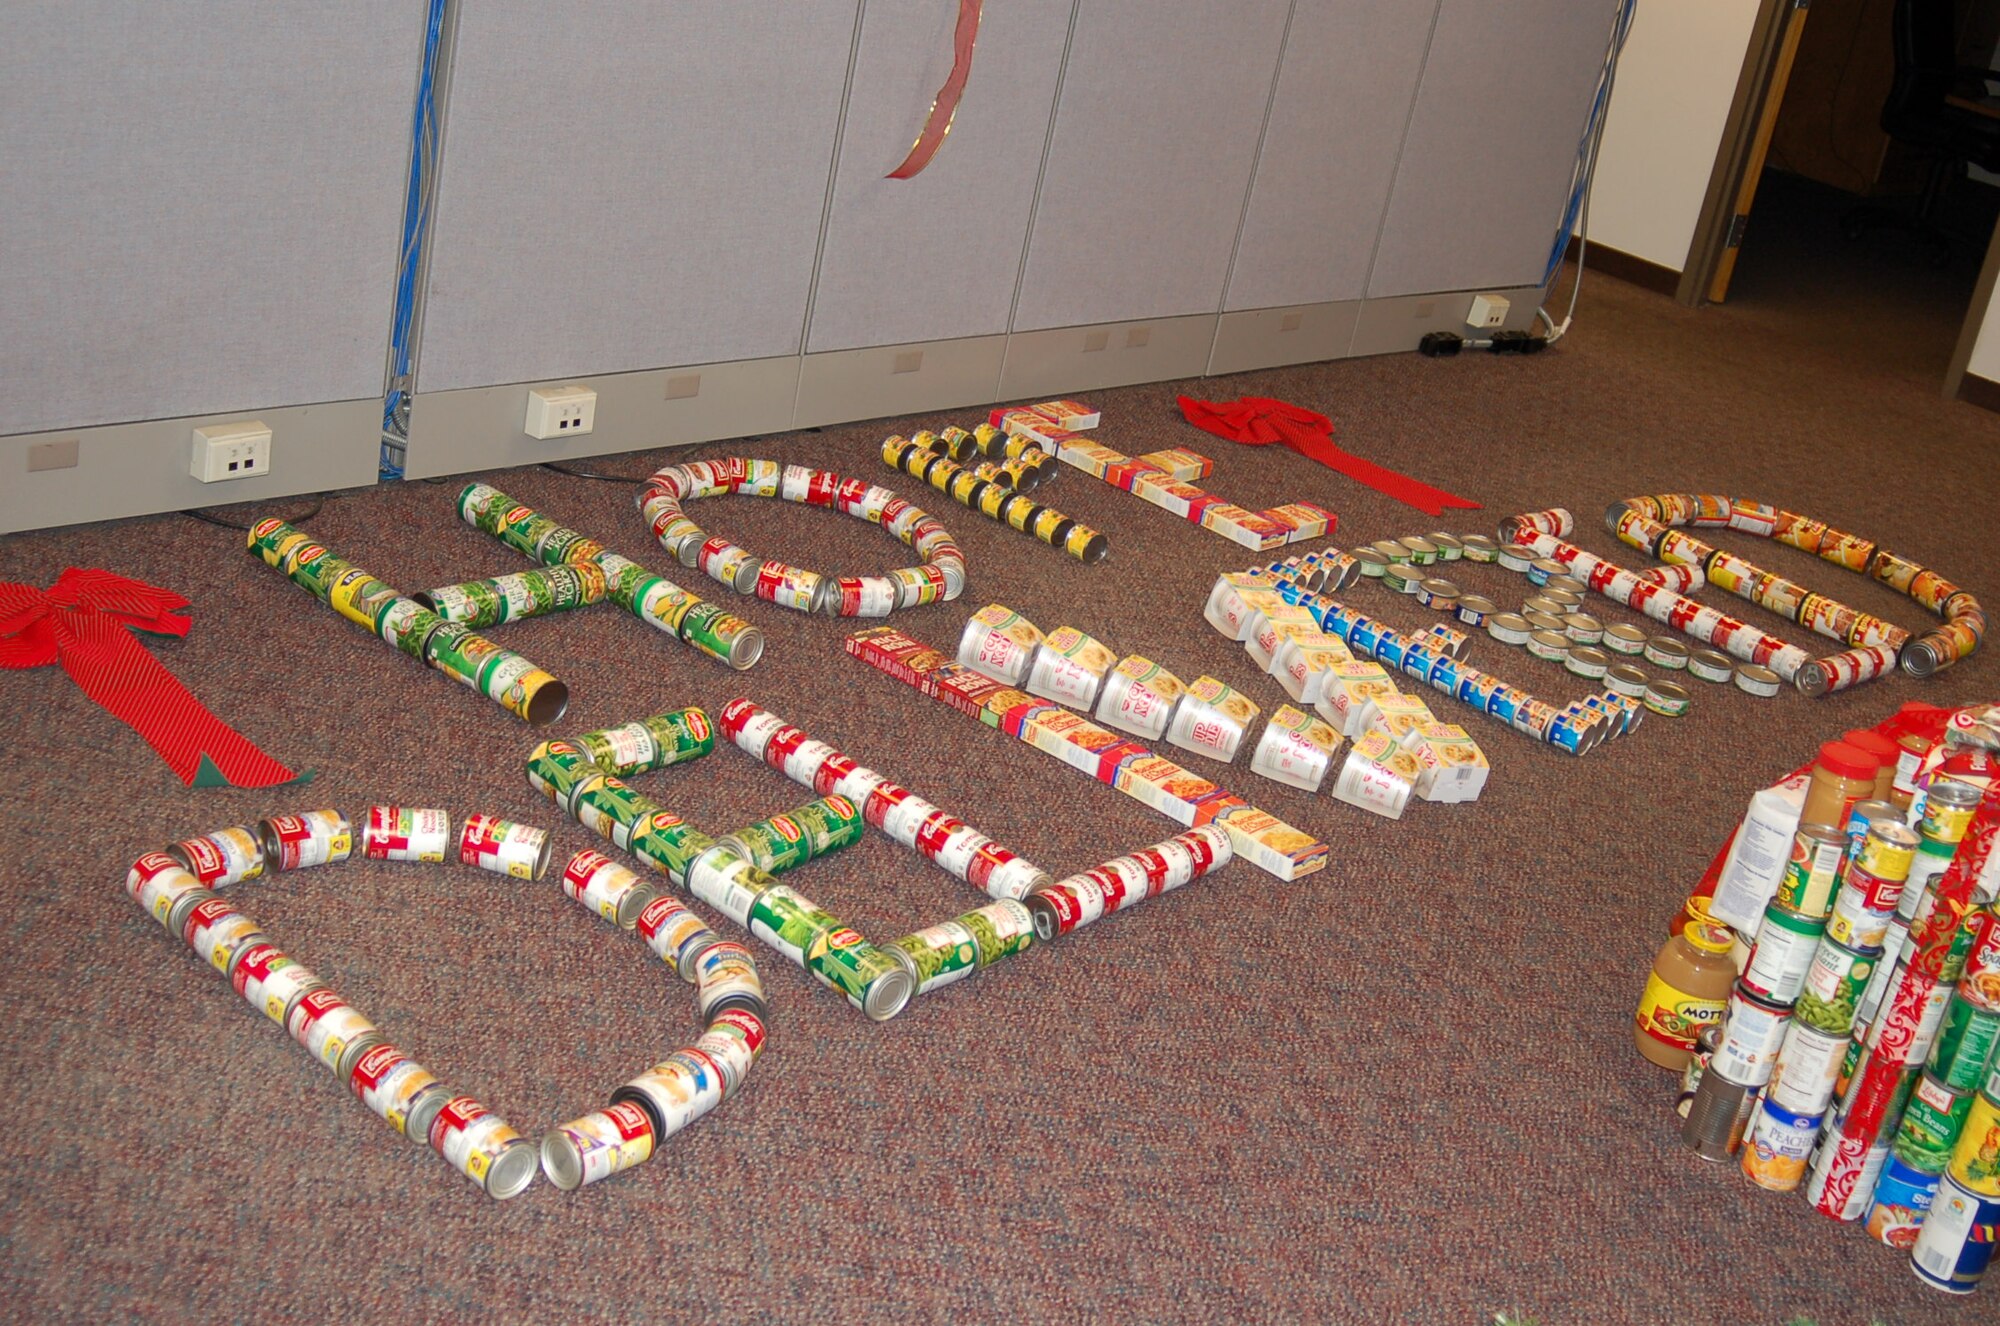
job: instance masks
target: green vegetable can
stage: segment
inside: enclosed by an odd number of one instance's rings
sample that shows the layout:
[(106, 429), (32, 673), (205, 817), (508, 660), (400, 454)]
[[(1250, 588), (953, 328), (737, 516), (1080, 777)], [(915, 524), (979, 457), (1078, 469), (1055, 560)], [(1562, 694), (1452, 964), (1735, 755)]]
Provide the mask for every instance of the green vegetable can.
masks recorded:
[(635, 826), (626, 848), (666, 875), (678, 886), (689, 887), (693, 862), (718, 845), (716, 841), (674, 813), (656, 809), (643, 823)]
[(902, 1010), (917, 990), (917, 982), (900, 958), (874, 946), (852, 929), (837, 925), (815, 935), (807, 950), (807, 969), (818, 981), (844, 996), (850, 1004), (873, 1021), (887, 1021)]
[(1910, 1167), (1928, 1175), (1942, 1175), (1972, 1107), (1975, 1091), (1954, 1087), (1944, 1082), (1933, 1072), (1926, 1071), (1916, 1084), (1907, 1103), (1893, 1145), (1894, 1154)]
[(1980, 1008), (1961, 990), (1956, 993), (1947, 1009), (1928, 1062), (1929, 1069), (1948, 1086), (1963, 1090), (1975, 1090), (1982, 1083), (2000, 1045), (2000, 1014)]
[(978, 966), (982, 969), (1002, 959), (1024, 951), (1033, 944), (1035, 937), (1033, 914), (1025, 903), (1012, 899), (1000, 899), (957, 918), (958, 922), (973, 934), (978, 953)]
[(603, 837), (621, 850), (629, 847), (640, 830), (660, 808), (656, 804), (615, 777), (600, 774), (583, 782), (573, 791), (568, 811), (580, 824)]
[(973, 974), (978, 968), (978, 948), (971, 929), (955, 920), (939, 923), (893, 941), (887, 949), (891, 956), (901, 961), (916, 981), (916, 994), (925, 994)]
[(780, 874), (859, 842), (865, 832), (865, 821), (854, 803), (840, 795), (831, 795), (735, 831), (721, 840), (769, 874)]
[(789, 887), (781, 884), (767, 889), (757, 898), (750, 912), (749, 928), (760, 938), (801, 967), (808, 967), (807, 955), (815, 940), (823, 933), (844, 928), (838, 919)]
[(703, 758), (714, 750), (714, 729), (705, 712), (696, 706), (678, 711), (660, 714), (619, 727), (581, 734), (575, 742), (605, 773), (628, 776)]
[(1796, 1006), (1797, 1021), (1833, 1035), (1846, 1035), (1852, 1030), (1860, 997), (1879, 961), (1879, 953), (1865, 953), (1849, 947), (1828, 936), (1822, 936), (1809, 967)]

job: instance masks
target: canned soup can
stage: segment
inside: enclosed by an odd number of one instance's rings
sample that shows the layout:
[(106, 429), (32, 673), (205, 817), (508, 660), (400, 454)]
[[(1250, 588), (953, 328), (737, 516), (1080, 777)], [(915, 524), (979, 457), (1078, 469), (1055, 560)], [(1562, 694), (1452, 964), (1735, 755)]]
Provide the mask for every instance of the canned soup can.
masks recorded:
[(502, 1118), (472, 1097), (460, 1095), (449, 1100), (431, 1123), (428, 1136), (432, 1148), (496, 1200), (518, 1195), (532, 1183), (538, 1168), (538, 1151)]
[(178, 843), (164, 850), (207, 887), (213, 889), (259, 877), (265, 869), (264, 844), (253, 827), (230, 827)]
[(443, 809), (372, 806), (361, 838), (365, 858), (404, 862), (442, 863), (451, 844), (451, 828), (449, 813)]
[(559, 1189), (568, 1192), (649, 1160), (655, 1150), (655, 1135), (650, 1116), (633, 1103), (616, 1103), (558, 1127), (543, 1138), (540, 1149), (542, 1169), (552, 1184)]

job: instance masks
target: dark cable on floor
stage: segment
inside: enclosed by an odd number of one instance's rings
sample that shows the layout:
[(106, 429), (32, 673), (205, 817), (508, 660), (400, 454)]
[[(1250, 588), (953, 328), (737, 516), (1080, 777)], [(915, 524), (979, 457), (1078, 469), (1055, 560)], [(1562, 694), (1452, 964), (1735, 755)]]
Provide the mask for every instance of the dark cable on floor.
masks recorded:
[(615, 475), (586, 470), (554, 462), (543, 462), (540, 467), (571, 477), (632, 485), (637, 485), (645, 482), (647, 476)]
[[(219, 518), (199, 509), (185, 509), (178, 513), (190, 518), (224, 528), (246, 531), (253, 527), (251, 523), (240, 523)], [(319, 495), (308, 509), (295, 515), (284, 517), (287, 523), (297, 524), (314, 518), (331, 498), (326, 495)]]

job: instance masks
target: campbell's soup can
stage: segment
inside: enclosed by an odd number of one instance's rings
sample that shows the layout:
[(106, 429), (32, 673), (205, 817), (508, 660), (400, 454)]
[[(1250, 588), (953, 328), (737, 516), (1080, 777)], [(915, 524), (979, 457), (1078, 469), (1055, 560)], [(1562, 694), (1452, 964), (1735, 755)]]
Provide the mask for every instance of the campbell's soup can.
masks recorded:
[(449, 1100), (430, 1124), (428, 1138), (431, 1148), (497, 1200), (515, 1196), (532, 1183), (538, 1168), (538, 1151), (503, 1119), (472, 1097), (460, 1095)]
[(130, 896), (164, 928), (171, 929), (171, 920), (176, 908), (187, 898), (211, 893), (197, 878), (166, 853), (150, 852), (141, 856), (129, 870), (126, 887)]
[(654, 888), (635, 872), (595, 850), (586, 849), (573, 856), (567, 864), (560, 881), (563, 892), (611, 924), (630, 931), (636, 924), (641, 913), (657, 896)]
[(287, 1030), (302, 1047), (338, 1076), (346, 1078), (363, 1050), (380, 1039), (379, 1033), (372, 1023), (329, 988), (322, 986), (307, 992), (295, 1003), (287, 1017)]
[(443, 863), (451, 844), (450, 814), (443, 809), (372, 806), (361, 838), (365, 858), (403, 862)]
[(263, 846), (267, 868), (275, 872), (314, 867), (342, 862), (350, 856), (352, 835), (349, 821), (336, 810), (317, 810), (298, 814), (278, 815), (260, 822), (258, 832)]
[(647, 1161), (656, 1147), (651, 1116), (630, 1102), (614, 1104), (562, 1125), (544, 1136), (541, 1145), (541, 1166), (551, 1183), (562, 1191), (570, 1191)]
[(236, 958), (257, 944), (269, 941), (255, 921), (239, 912), (224, 899), (210, 897), (195, 900), (182, 921), (182, 937), (192, 950), (218, 972), (226, 973)]
[(440, 1108), (448, 1097), (434, 1075), (389, 1042), (379, 1040), (360, 1053), (349, 1074), (350, 1086), (357, 1098), (399, 1132), (421, 1143), (430, 1120), (412, 1116), (421, 1102), (431, 1097), (432, 1108)]
[(696, 984), (698, 1010), (703, 1023), (712, 1023), (733, 1010), (745, 1010), (762, 1018), (767, 1006), (760, 974), (748, 949), (732, 941), (713, 941), (699, 947), (692, 960), (693, 978)]
[(237, 958), (230, 978), (234, 989), (248, 1002), (280, 1026), (285, 1026), (294, 1005), (306, 992), (323, 987), (314, 974), (269, 943), (252, 946)]
[(265, 867), (263, 844), (254, 827), (231, 827), (177, 843), (164, 850), (208, 888), (219, 888), (261, 876)]
[(551, 856), (551, 845), (547, 832), (535, 827), (508, 822), (489, 815), (475, 814), (467, 818), (459, 844), (459, 861), (493, 872), (525, 880), (538, 880), (546, 871)]
[[(718, 939), (701, 918), (674, 897), (656, 893), (644, 903), (634, 921), (634, 927), (656, 956), (673, 966), (682, 979), (692, 981), (695, 975), (694, 960), (701, 947)], [(574, 858), (565, 876), (566, 884), (578, 864)]]

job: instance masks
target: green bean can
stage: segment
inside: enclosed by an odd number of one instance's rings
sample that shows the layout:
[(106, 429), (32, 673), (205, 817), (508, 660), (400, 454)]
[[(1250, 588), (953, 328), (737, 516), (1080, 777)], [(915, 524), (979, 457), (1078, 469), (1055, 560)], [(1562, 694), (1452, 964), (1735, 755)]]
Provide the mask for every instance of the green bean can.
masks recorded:
[(419, 597), (419, 601), (445, 620), (477, 629), (496, 625), (507, 620), (505, 600), (498, 591), (495, 581), (487, 580), (440, 587), (429, 591)]
[(374, 625), (375, 632), (380, 638), (408, 656), (421, 662), (427, 661), (426, 648), (432, 635), (444, 624), (441, 618), (409, 599), (397, 597), (379, 606)]
[(916, 990), (916, 981), (900, 958), (875, 947), (854, 930), (837, 924), (816, 934), (808, 945), (806, 966), (812, 975), (874, 1021), (885, 1021), (902, 1011)]
[(1962, 989), (1956, 993), (1947, 1009), (1928, 1062), (1929, 1070), (1948, 1086), (1963, 1090), (1974, 1090), (1983, 1082), (2000, 1043), (2000, 1013), (1988, 1011), (1974, 1004)]
[(893, 958), (899, 955), (916, 982), (916, 993), (923, 994), (969, 976), (978, 968), (978, 949), (972, 930), (954, 919), (928, 927), (892, 942), (887, 950)]
[(816, 937), (824, 932), (842, 928), (837, 919), (789, 887), (781, 884), (765, 890), (756, 900), (750, 912), (750, 930), (802, 968), (807, 965), (807, 953)]
[(604, 775), (605, 771), (595, 766), (579, 746), (565, 739), (542, 742), (531, 754), (526, 763), (526, 773), (529, 783), (561, 809), (566, 810), (577, 788), (590, 779)]
[(660, 809), (657, 805), (615, 777), (600, 774), (583, 782), (573, 793), (567, 811), (582, 825), (623, 849), (631, 844), (642, 823)]
[(645, 822), (634, 827), (626, 848), (669, 877), (677, 885), (686, 887), (690, 870), (695, 859), (717, 845), (716, 841), (673, 812), (655, 809)]
[(714, 747), (713, 727), (704, 711), (695, 706), (678, 711), (660, 714), (616, 728), (581, 734), (575, 742), (603, 771), (623, 777), (691, 761), (709, 755)]
[(974, 937), (978, 955), (978, 966), (983, 969), (1004, 958), (1024, 951), (1032, 945), (1035, 935), (1032, 913), (1024, 903), (1013, 899), (1001, 899), (956, 918)]
[(1905, 1164), (1927, 1175), (1943, 1174), (1972, 1106), (1974, 1090), (1949, 1086), (1933, 1072), (1926, 1071), (1916, 1084), (1907, 1102), (1893, 1145), (1894, 1152)]
[(831, 795), (738, 830), (723, 840), (767, 873), (780, 874), (858, 842), (865, 832), (865, 821), (854, 803), (843, 796)]
[(680, 624), (679, 635), (684, 642), (738, 670), (744, 670), (754, 665), (761, 656), (765, 644), (760, 630), (707, 601), (698, 601), (689, 607)]
[(1815, 952), (1796, 1005), (1796, 1016), (1799, 1021), (1830, 1034), (1843, 1035), (1851, 1032), (1860, 996), (1875, 968), (1879, 955), (1858, 951), (1823, 935)]

